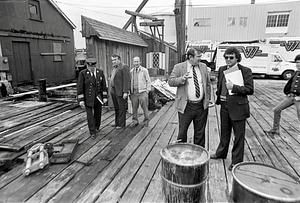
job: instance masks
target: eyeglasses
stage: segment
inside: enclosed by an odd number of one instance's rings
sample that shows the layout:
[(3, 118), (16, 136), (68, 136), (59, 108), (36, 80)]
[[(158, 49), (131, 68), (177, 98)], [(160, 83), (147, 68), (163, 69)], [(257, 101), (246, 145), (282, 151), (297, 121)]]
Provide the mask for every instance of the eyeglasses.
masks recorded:
[(232, 56), (225, 56), (223, 57), (227, 60), (232, 60), (236, 57)]

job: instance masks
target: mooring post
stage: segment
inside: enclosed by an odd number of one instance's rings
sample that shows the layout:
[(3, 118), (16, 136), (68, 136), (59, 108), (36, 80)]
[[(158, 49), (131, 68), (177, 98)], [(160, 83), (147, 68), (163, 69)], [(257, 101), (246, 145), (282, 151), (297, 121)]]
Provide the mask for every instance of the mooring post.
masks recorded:
[(47, 101), (46, 85), (46, 79), (40, 79), (38, 80), (39, 84), (39, 90), (38, 88), (39, 92), (39, 101), (43, 101), (43, 102)]

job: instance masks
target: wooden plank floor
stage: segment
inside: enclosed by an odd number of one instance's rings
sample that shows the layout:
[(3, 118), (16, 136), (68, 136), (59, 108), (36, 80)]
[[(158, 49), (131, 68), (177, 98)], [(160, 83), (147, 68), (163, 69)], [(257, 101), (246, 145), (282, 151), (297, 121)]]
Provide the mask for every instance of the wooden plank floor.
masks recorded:
[[(66, 164), (52, 165), (25, 178), (21, 172), (25, 165), (19, 164), (15, 165), (13, 169), (0, 176), (0, 202), (163, 202), (163, 195), (161, 190), (160, 169), (160, 150), (169, 143), (175, 140), (178, 132), (178, 121), (173, 102), (166, 104), (160, 111), (152, 112), (149, 127), (140, 126), (133, 128), (127, 127), (123, 130), (115, 130), (110, 124), (114, 123), (114, 116), (113, 111), (104, 111), (100, 133), (95, 140), (90, 139), (85, 118), (85, 113), (75, 106), (59, 103), (49, 103), (41, 104), (38, 108), (34, 106), (27, 106), (28, 110), (21, 108), (15, 112), (12, 104), (7, 102), (0, 105), (4, 113), (0, 113), (0, 141), (12, 144), (27, 145), (33, 141), (47, 139), (55, 143), (67, 138), (80, 138), (80, 144), (72, 162)], [(255, 94), (249, 98), (251, 111), (251, 116), (247, 121), (244, 160), (265, 163), (284, 170), (300, 179), (300, 123), (297, 119), (295, 107), (291, 107), (282, 113), (281, 130), (281, 135), (273, 138), (269, 137), (265, 132), (271, 128), (273, 115), (272, 108), (281, 101), (284, 96), (282, 90), (286, 81), (277, 80), (255, 79)], [(227, 169), (230, 163), (231, 152), (226, 160), (209, 160), (209, 177), (206, 183), (205, 197), (207, 202), (232, 202), (230, 195), (232, 184), (232, 175)], [(219, 140), (220, 129), (219, 106), (215, 106), (209, 109), (209, 116), (206, 131), (206, 147), (211, 154), (216, 150)], [(192, 143), (193, 125), (188, 132), (188, 141)], [(13, 152), (0, 152), (0, 157), (5, 153), (7, 157)], [(131, 123), (131, 115), (127, 116), (127, 124)], [(24, 154), (17, 154), (16, 157), (24, 157)], [(92, 163), (90, 166), (82, 163)], [(29, 134), (34, 134), (30, 139)]]

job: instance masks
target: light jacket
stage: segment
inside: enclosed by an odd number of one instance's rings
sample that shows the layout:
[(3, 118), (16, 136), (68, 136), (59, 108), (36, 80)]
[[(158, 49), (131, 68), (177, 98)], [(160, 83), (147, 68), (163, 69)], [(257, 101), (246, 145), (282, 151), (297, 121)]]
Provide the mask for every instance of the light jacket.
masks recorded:
[[(140, 65), (138, 72), (138, 92), (141, 93), (147, 91), (145, 92), (149, 92), (151, 89), (151, 80), (147, 69), (141, 66)], [(131, 94), (133, 94), (134, 82), (134, 76), (136, 73), (136, 68), (132, 68), (130, 71), (131, 77)]]
[[(187, 83), (183, 83), (182, 81), (182, 77), (186, 74), (187, 70), (187, 61), (183, 62), (175, 65), (171, 74), (168, 82), (170, 86), (177, 87), (177, 89), (175, 101), (175, 105), (178, 112), (183, 113), (187, 104)], [(210, 77), (207, 70), (207, 66), (203, 63), (198, 63), (199, 66), (203, 84), (204, 96), (203, 100), (203, 104), (204, 110), (208, 108), (211, 95)]]

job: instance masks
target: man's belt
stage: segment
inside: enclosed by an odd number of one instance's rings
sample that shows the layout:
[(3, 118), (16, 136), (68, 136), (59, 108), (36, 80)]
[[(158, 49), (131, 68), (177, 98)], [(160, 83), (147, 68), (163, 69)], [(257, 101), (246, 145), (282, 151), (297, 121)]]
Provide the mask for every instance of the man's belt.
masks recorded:
[(190, 100), (187, 101), (188, 103), (197, 104), (202, 102), (204, 100), (202, 99), (203, 100), (198, 100), (194, 101)]

